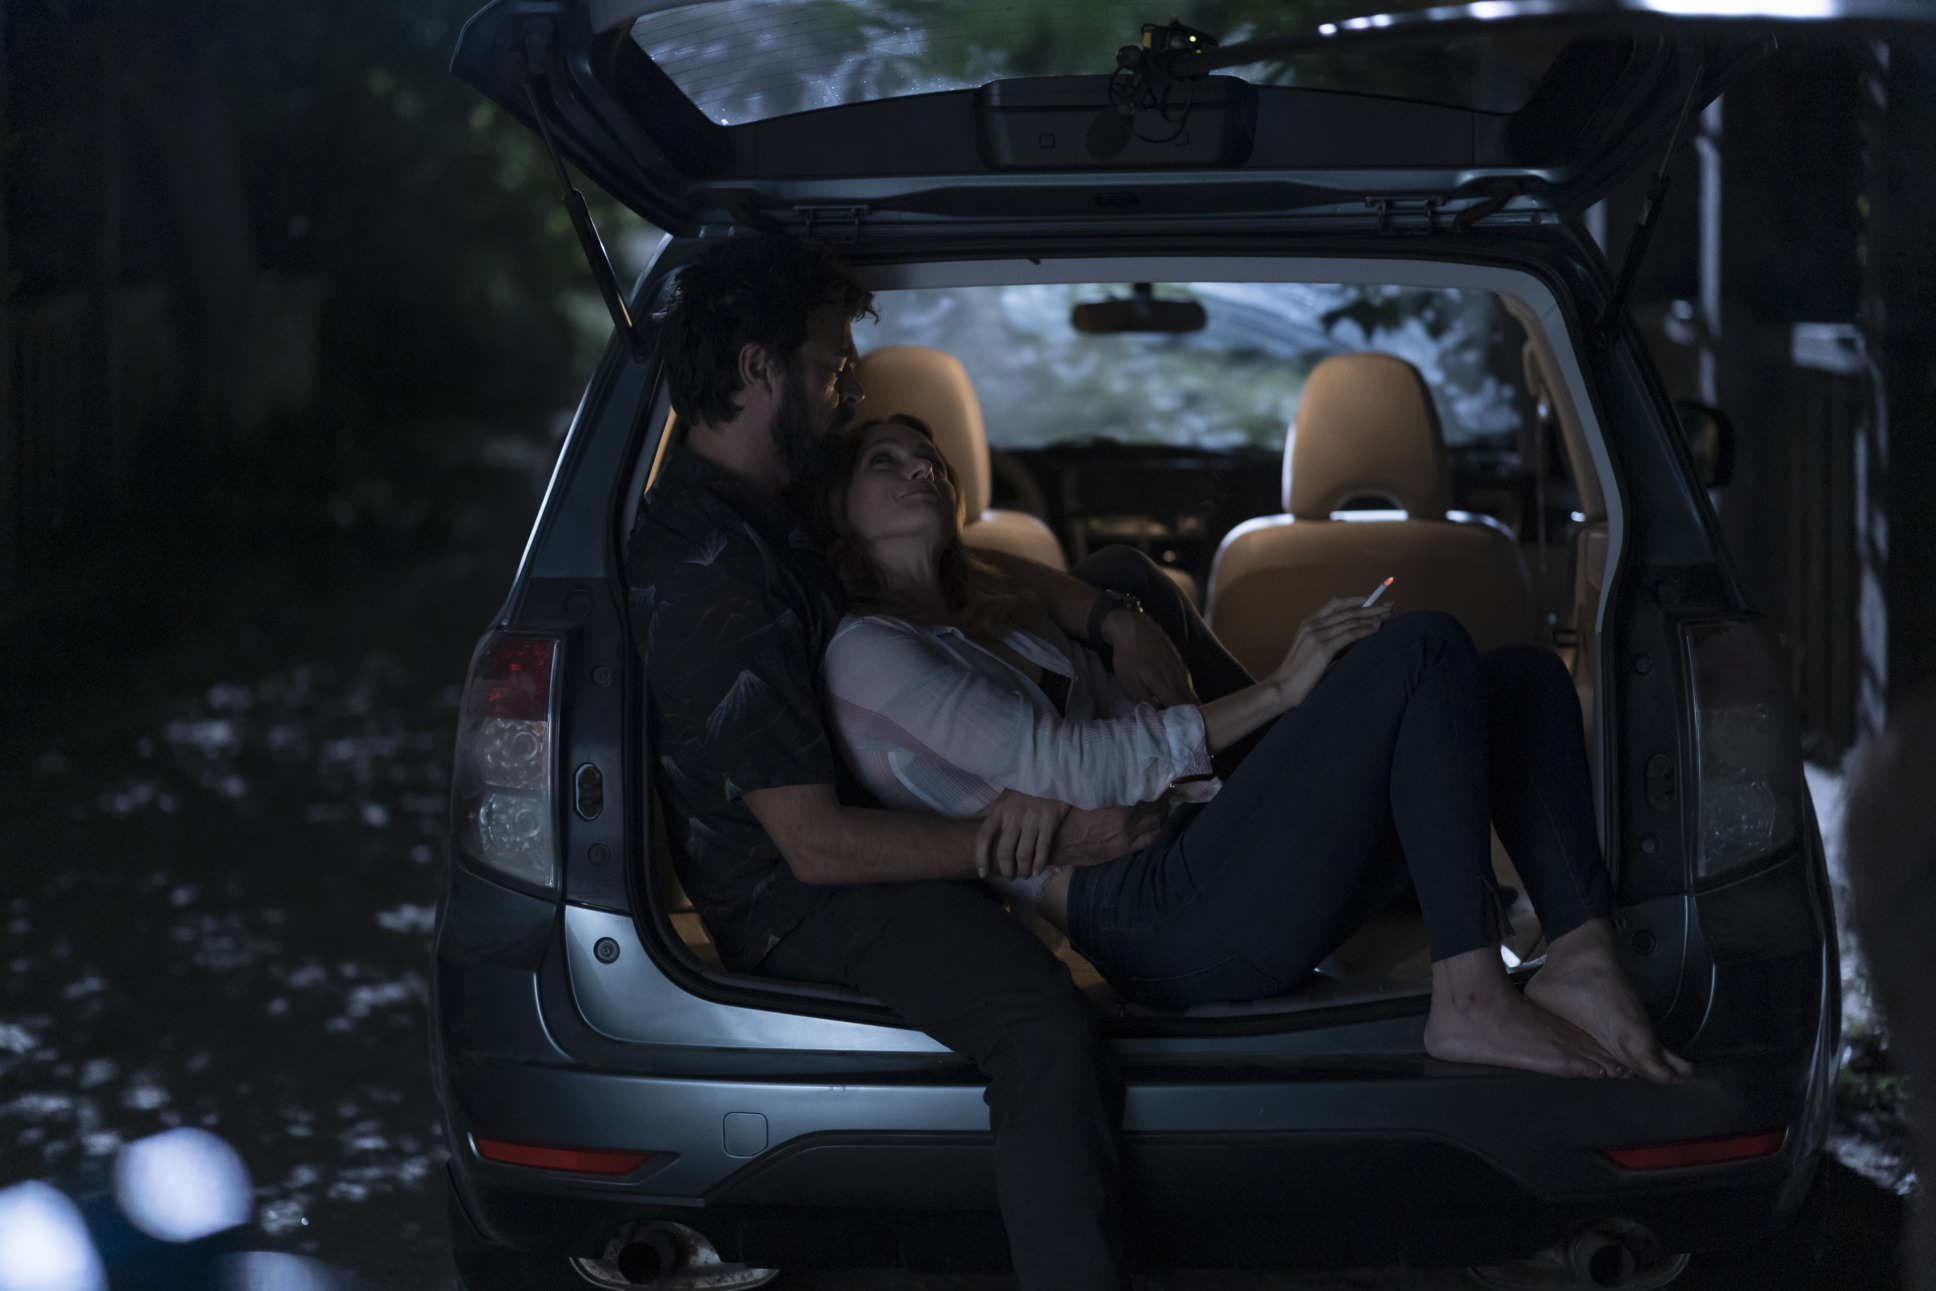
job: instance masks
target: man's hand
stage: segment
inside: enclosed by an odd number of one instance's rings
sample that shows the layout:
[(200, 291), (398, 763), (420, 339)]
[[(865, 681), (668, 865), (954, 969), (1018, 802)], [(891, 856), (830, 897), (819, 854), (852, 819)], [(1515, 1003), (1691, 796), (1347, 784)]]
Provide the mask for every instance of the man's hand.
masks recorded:
[(1051, 853), (1058, 829), (1073, 809), (1067, 804), (1005, 789), (978, 817), (980, 827), (974, 847), (978, 874), (986, 879), (991, 873), (1010, 878), (1031, 878), (1051, 864)]
[[(1177, 650), (1157, 623), (1142, 614), (1120, 609), (1105, 614), (1098, 629), (1105, 643), (1112, 648), (1112, 670), (1131, 699), (1161, 707), (1196, 703), (1193, 686)], [(1073, 638), (1084, 639), (1092, 629), (1090, 615), (1097, 602), (1097, 589), (1086, 582), (1023, 557), (985, 548), (977, 554), (1002, 569), (1018, 586), (1038, 596), (1050, 619)]]
[(1131, 700), (1162, 708), (1198, 702), (1189, 673), (1168, 634), (1148, 615), (1119, 608), (1103, 616), (1100, 630), (1104, 641), (1111, 647), (1113, 672)]
[(1301, 624), (1291, 649), (1268, 680), (1277, 687), (1287, 707), (1294, 707), (1305, 699), (1339, 655), (1356, 642), (1374, 633), (1390, 616), (1392, 608), (1390, 602), (1367, 608), (1357, 598), (1345, 597), (1330, 600)]
[(1166, 814), (1164, 803), (1152, 802), (1128, 807), (1114, 806), (1095, 809), (1069, 809), (1055, 838), (1051, 861), (1060, 865), (1081, 866), (1103, 863), (1145, 846), (1156, 838)]

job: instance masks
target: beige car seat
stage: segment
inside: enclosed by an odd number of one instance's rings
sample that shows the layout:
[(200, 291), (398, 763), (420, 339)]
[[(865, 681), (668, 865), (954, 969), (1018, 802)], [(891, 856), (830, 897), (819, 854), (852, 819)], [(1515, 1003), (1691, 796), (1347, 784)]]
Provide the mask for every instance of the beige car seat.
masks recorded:
[(979, 402), (970, 378), (958, 360), (943, 351), (923, 346), (886, 346), (873, 350), (860, 360), (856, 373), (864, 395), (856, 408), (855, 423), (901, 413), (915, 415), (930, 426), (959, 483), (966, 516), (962, 538), (971, 545), (1030, 558), (1058, 570), (1067, 570), (1066, 557), (1052, 530), (1042, 520), (1026, 512), (990, 509), (991, 464)]
[[(1399, 610), (1432, 609), (1450, 612), (1464, 624), (1480, 649), (1534, 639), (1529, 579), (1515, 537), (1495, 520), (1448, 511), (1450, 499), (1442, 434), (1429, 390), (1413, 365), (1394, 356), (1369, 352), (1335, 356), (1316, 365), (1307, 381), (1285, 452), (1283, 503), (1287, 514), (1254, 519), (1232, 529), (1218, 551), (1210, 578), (1208, 620), (1232, 653), (1257, 677), (1279, 664), (1302, 620), (1334, 596), (1364, 597), (1388, 575), (1396, 579), (1388, 596)], [(1404, 518), (1332, 520), (1333, 513), (1369, 497), (1405, 513)]]

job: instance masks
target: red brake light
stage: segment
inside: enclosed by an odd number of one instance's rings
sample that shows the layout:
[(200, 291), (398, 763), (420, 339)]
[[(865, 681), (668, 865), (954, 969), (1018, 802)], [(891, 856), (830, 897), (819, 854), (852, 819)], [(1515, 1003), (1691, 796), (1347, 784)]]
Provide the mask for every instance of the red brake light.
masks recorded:
[(1715, 1164), (1770, 1155), (1779, 1150), (1785, 1140), (1786, 1131), (1778, 1129), (1759, 1133), (1625, 1148), (1602, 1148), (1602, 1154), (1619, 1166), (1632, 1170), (1651, 1170)]
[(491, 1139), (473, 1135), (472, 1142), (479, 1156), (489, 1161), (547, 1169), (613, 1176), (629, 1174), (652, 1157), (652, 1152), (564, 1148), (523, 1144)]
[(548, 639), (498, 638), (482, 653), (476, 664), (469, 698), (477, 716), (526, 721), (546, 721), (549, 715), (549, 688), (554, 642)]

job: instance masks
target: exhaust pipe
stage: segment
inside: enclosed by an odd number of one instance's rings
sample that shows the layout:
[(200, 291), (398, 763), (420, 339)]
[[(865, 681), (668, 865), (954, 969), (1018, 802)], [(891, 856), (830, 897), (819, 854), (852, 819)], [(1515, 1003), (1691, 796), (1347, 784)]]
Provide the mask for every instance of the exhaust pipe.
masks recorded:
[(648, 1286), (657, 1284), (666, 1276), (677, 1272), (686, 1264), (688, 1253), (686, 1245), (673, 1233), (657, 1226), (644, 1229), (619, 1249), (616, 1262), (620, 1272), (628, 1282)]
[(589, 1284), (610, 1291), (748, 1291), (774, 1280), (779, 1270), (748, 1267), (723, 1261), (706, 1235), (673, 1221), (641, 1219), (626, 1223), (607, 1241), (601, 1258), (576, 1257), (571, 1260), (572, 1268)]
[(1577, 1234), (1568, 1244), (1568, 1262), (1579, 1284), (1586, 1287), (1626, 1291), (1634, 1285), (1639, 1264), (1636, 1254), (1627, 1244), (1626, 1236), (1605, 1223), (1592, 1226)]
[(1575, 1227), (1565, 1238), (1533, 1258), (1473, 1268), (1468, 1271), (1476, 1282), (1495, 1291), (1658, 1291), (1678, 1277), (1691, 1260), (1687, 1254), (1667, 1252), (1649, 1228), (1629, 1219), (1609, 1217), (1587, 1221)]

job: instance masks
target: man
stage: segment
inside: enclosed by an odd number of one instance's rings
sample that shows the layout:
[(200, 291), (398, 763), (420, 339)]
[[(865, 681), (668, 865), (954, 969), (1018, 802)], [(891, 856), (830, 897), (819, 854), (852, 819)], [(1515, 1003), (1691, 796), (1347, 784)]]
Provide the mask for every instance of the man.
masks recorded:
[[(975, 822), (890, 813), (865, 803), (824, 730), (820, 659), (843, 610), (841, 584), (810, 539), (797, 502), (841, 461), (841, 434), (859, 397), (850, 323), (870, 310), (871, 297), (824, 248), (774, 236), (722, 241), (683, 271), (665, 321), (671, 401), (688, 429), (648, 496), (626, 557), (635, 633), (644, 651), (651, 736), (678, 874), (729, 969), (847, 986), (881, 999), (912, 1024), (974, 1061), (988, 1080), (1000, 1206), (1023, 1288), (1122, 1288), (1120, 1170), (1114, 1139), (1121, 1099), (1094, 1013), (1061, 963), (971, 880), (984, 868), (1013, 872), (1015, 840), (1006, 830), (1012, 794)], [(1105, 640), (1131, 693), (1158, 702), (1186, 702), (1190, 682), (1169, 639), (1153, 621), (1075, 579), (1023, 562), (1011, 566), (1068, 632)], [(1152, 812), (1072, 811), (1056, 834), (1054, 860), (1070, 865), (1107, 861), (1154, 836)]]

